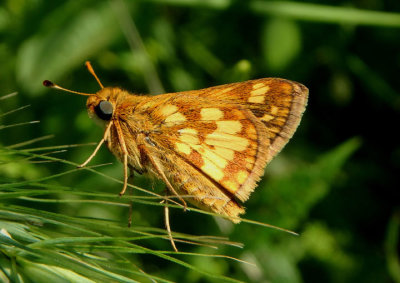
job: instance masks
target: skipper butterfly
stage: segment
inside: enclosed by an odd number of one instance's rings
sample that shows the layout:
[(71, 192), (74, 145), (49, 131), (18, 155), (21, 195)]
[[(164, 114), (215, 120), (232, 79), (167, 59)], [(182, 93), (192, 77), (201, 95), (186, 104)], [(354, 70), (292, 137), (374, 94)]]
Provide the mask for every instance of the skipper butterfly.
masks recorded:
[(285, 145), (295, 132), (307, 104), (308, 89), (300, 83), (278, 78), (265, 78), (195, 90), (151, 96), (136, 95), (117, 87), (104, 87), (87, 61), (86, 67), (99, 83), (101, 89), (93, 94), (83, 93), (65, 89), (47, 80), (42, 83), (46, 86), (81, 95), (88, 96), (86, 105), (90, 117), (99, 122), (105, 128), (103, 137), (91, 156), (80, 166), (85, 166), (95, 155), (103, 143), (123, 163), (124, 173), (124, 184), (120, 195), (123, 195), (127, 187), (129, 172), (147, 173), (163, 181), (171, 193), (177, 196), (186, 208), (186, 203), (182, 196), (195, 206), (226, 216), (235, 223), (241, 222), (239, 216), (245, 212), (242, 203), (247, 200), (264, 173), (264, 168)]

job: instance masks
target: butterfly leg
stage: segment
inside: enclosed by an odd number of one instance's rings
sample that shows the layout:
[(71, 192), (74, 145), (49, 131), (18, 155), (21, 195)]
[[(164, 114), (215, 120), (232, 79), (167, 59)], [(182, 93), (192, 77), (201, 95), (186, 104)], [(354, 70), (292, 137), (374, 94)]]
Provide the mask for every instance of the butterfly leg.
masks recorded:
[(124, 182), (123, 187), (120, 193), (119, 194), (121, 197), (125, 192), (127, 187), (128, 181), (128, 153), (125, 141), (120, 124), (119, 124), (118, 120), (115, 120), (114, 122), (118, 138), (120, 144), (122, 149), (123, 157), (124, 178)]
[(164, 219), (166, 228), (170, 242), (175, 252), (178, 252), (178, 250), (175, 244), (175, 242), (173, 238), (171, 229), (170, 224), (169, 212), (168, 201), (168, 192), (166, 189), (165, 199), (160, 203), (165, 203), (164, 210)]
[(87, 165), (91, 160), (97, 153), (100, 148), (107, 138), (109, 134), (110, 130), (111, 127), (113, 122), (111, 121), (107, 127), (105, 131), (102, 139), (97, 146), (93, 152), (85, 162), (78, 166), (78, 168), (81, 168)]
[(122, 191), (118, 194), (121, 196), (125, 193), (127, 187), (128, 181), (128, 152), (124, 153), (123, 158), (124, 175), (124, 182)]
[[(128, 223), (128, 227), (131, 227), (132, 221), (133, 203), (131, 199), (129, 201), (129, 212)], [(129, 183), (133, 184), (134, 176), (134, 172), (131, 168), (130, 170), (130, 174), (128, 179)], [(131, 186), (129, 189), (129, 195), (132, 196), (133, 192)]]

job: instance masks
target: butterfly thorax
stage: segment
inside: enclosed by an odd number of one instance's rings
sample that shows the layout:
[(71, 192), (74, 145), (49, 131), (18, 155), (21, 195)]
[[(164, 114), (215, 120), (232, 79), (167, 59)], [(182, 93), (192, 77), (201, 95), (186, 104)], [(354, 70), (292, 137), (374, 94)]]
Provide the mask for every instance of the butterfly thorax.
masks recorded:
[(149, 127), (149, 122), (146, 124), (144, 115), (133, 115), (139, 103), (147, 98), (142, 96), (134, 95), (120, 88), (114, 87), (107, 87), (88, 97), (86, 105), (89, 117), (105, 129), (112, 123), (109, 133), (105, 138), (105, 142), (109, 150), (121, 161), (123, 157), (123, 151), (122, 142), (125, 141), (126, 148), (129, 153), (129, 164), (139, 172), (143, 171), (140, 161), (140, 155), (136, 140), (141, 131)]

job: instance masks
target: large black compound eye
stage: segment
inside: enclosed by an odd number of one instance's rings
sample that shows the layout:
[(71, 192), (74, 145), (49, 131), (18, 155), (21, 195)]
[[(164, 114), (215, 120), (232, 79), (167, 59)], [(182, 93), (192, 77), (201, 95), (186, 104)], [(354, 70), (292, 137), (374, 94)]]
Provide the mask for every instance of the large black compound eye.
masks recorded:
[(111, 103), (109, 101), (103, 100), (104, 101), (100, 101), (100, 103), (95, 107), (95, 111), (97, 115), (100, 119), (108, 121), (109, 120), (112, 118), (113, 111), (113, 107)]

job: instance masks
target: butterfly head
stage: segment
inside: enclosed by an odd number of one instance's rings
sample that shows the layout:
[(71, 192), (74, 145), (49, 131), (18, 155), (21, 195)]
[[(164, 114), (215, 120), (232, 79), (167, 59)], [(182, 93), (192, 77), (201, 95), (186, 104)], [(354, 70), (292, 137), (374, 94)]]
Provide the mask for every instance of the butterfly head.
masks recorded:
[(86, 106), (90, 117), (96, 120), (101, 120), (104, 122), (110, 121), (113, 117), (118, 104), (122, 102), (127, 93), (127, 92), (117, 87), (106, 87), (101, 89), (96, 93), (89, 96), (87, 100)]

